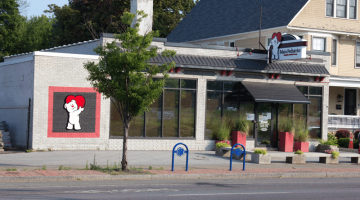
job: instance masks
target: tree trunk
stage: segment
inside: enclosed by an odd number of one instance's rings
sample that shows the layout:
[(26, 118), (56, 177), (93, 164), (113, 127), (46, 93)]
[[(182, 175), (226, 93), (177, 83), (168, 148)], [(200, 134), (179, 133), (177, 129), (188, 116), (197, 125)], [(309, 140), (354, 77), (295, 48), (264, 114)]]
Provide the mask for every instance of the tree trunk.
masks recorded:
[(128, 169), (127, 166), (128, 166), (127, 159), (127, 143), (128, 133), (130, 125), (130, 124), (129, 120), (125, 120), (126, 122), (126, 124), (124, 124), (124, 131), (123, 148), (123, 155), (121, 163), (122, 167), (122, 170), (126, 170)]

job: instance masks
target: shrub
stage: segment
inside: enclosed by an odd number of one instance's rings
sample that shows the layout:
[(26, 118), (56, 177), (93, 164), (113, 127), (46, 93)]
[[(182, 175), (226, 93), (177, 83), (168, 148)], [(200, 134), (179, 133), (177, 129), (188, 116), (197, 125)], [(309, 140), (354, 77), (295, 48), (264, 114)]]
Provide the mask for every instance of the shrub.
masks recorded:
[(261, 143), (262, 144), (270, 144), (270, 141), (266, 140), (262, 140)]
[(284, 117), (280, 120), (279, 121), (279, 131), (282, 132), (289, 132), (293, 134), (294, 134), (295, 130), (292, 118), (292, 116), (286, 116), (288, 117)]
[(261, 154), (266, 155), (267, 153), (267, 151), (265, 150), (259, 149), (257, 149), (253, 152), (256, 154)]
[(230, 145), (226, 143), (219, 142), (216, 144), (216, 148), (227, 147), (232, 147)]
[(335, 137), (339, 138), (337, 139), (344, 138), (350, 138), (350, 131), (345, 129), (340, 129), (336, 131)]
[(333, 154), (332, 155), (333, 158), (337, 158), (338, 156), (339, 154), (340, 156), (340, 153), (336, 151), (332, 150), (325, 150), (325, 153), (329, 154)]
[(339, 146), (338, 143), (338, 141), (335, 136), (329, 133), (328, 134), (328, 139), (327, 141), (320, 139), (318, 139), (319, 143), (325, 145), (330, 145)]
[(339, 146), (344, 148), (348, 148), (350, 140), (349, 138), (342, 138), (338, 139), (338, 144)]
[(354, 136), (354, 140), (358, 140), (358, 135), (359, 137), (360, 130), (356, 130), (353, 134)]
[(354, 149), (359, 149), (359, 145), (358, 140), (354, 140), (354, 141), (353, 145)]
[(234, 130), (237, 131), (239, 131), (246, 134), (249, 132), (249, 124), (245, 117), (239, 117), (235, 122), (235, 126)]
[(299, 155), (304, 154), (301, 150), (298, 150), (294, 153), (297, 154), (301, 154)]
[(224, 123), (221, 123), (217, 130), (214, 132), (213, 133), (212, 138), (216, 140), (223, 141), (228, 140), (230, 135), (231, 129), (231, 125), (230, 127), (227, 123), (223, 122)]
[(306, 124), (306, 121), (302, 118), (301, 118), (297, 120), (295, 126), (295, 133), (294, 140), (300, 142), (307, 142), (308, 140), (309, 134), (309, 130)]

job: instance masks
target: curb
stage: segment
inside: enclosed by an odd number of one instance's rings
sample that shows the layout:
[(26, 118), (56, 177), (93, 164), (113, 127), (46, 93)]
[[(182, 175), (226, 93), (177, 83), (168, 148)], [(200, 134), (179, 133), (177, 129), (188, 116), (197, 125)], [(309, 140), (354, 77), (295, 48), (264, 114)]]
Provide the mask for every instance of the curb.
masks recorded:
[(47, 181), (93, 181), (116, 180), (161, 180), (184, 179), (240, 179), (263, 178), (326, 178), (355, 177), (360, 177), (360, 173), (256, 173), (254, 174), (181, 174), (159, 175), (85, 175), (63, 176), (40, 176), (18, 177), (0, 177), (0, 182), (24, 182)]

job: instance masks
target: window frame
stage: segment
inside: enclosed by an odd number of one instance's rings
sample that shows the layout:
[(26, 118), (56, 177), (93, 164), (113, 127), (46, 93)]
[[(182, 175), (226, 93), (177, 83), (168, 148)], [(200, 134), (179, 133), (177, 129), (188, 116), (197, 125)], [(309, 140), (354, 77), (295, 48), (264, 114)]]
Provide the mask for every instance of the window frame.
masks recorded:
[[(332, 43), (332, 50), (331, 55), (332, 57), (330, 58), (333, 59), (333, 55), (334, 57), (333, 52), (335, 55), (335, 63), (334, 63), (332, 59), (331, 61), (332, 66), (336, 67), (337, 66), (338, 58), (338, 40), (335, 38), (333, 38)], [(334, 49), (334, 43), (335, 45), (335, 52)]]
[[(175, 140), (196, 140), (197, 134), (196, 130), (197, 126), (197, 102), (199, 82), (197, 78), (177, 78), (173, 77), (175, 78), (168, 78), (171, 79), (175, 79), (179, 80), (179, 88), (166, 88), (164, 85), (163, 91), (161, 96), (162, 100), (161, 111), (162, 109), (161, 118), (161, 133), (160, 137), (147, 137), (146, 134), (146, 112), (143, 114), (144, 118), (144, 128), (143, 137), (134, 137), (128, 136), (128, 139), (136, 139), (157, 140), (170, 140), (168, 139)], [(163, 135), (163, 131), (164, 99), (164, 94), (166, 89), (173, 90), (178, 90), (179, 92), (179, 108), (178, 117), (179, 115), (178, 122), (178, 136), (176, 137), (164, 137)], [(180, 124), (181, 96), (181, 91), (185, 91), (195, 91), (195, 104), (194, 111), (195, 109), (194, 124), (194, 137), (181, 137), (180, 132)], [(194, 89), (185, 88), (185, 89), (181, 87), (181, 80), (195, 80), (196, 82), (196, 88)], [(111, 110), (110, 108), (109, 122), (109, 139), (123, 139), (124, 136), (112, 136), (110, 135), (111, 129)], [(164, 79), (161, 77), (152, 77), (155, 79)], [(112, 103), (111, 101), (110, 103), (110, 107), (111, 107)]]
[(355, 3), (356, 3), (355, 8), (355, 18), (350, 18), (350, 0), (346, 0), (345, 15), (345, 17), (338, 17), (336, 16), (337, 6), (337, 0), (333, 0), (333, 8), (332, 15), (327, 15), (327, 4), (328, 6), (327, 0), (325, 2), (325, 17), (334, 18), (343, 19), (354, 20), (358, 20), (358, 3), (356, 0)]
[(357, 55), (359, 55), (360, 57), (360, 54), (357, 54), (358, 43), (359, 45), (359, 49), (360, 47), (360, 41), (356, 41), (355, 46), (355, 67), (356, 69), (360, 69), (360, 60), (359, 62), (359, 66), (357, 63)]
[(328, 9), (327, 11), (327, 5), (331, 3), (328, 3), (328, 0), (326, 0), (325, 3), (326, 3), (325, 10), (325, 15), (328, 17), (334, 17), (334, 11), (335, 5), (334, 5), (336, 0), (331, 0), (333, 1), (332, 4), (332, 8), (331, 15), (328, 15), (327, 13)]
[[(326, 52), (327, 48), (327, 38), (325, 37), (312, 36), (311, 47), (312, 51), (323, 52)], [(321, 50), (315, 50), (313, 44), (314, 46), (314, 39), (324, 39), (324, 49), (323, 51)]]

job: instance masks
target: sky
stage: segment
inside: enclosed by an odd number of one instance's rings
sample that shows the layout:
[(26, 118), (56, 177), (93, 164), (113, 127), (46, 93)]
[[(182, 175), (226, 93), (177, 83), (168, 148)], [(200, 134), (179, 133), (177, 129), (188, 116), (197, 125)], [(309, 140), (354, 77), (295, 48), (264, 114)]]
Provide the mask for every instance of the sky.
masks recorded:
[(68, 4), (68, 0), (27, 0), (27, 2), (31, 5), (26, 9), (26, 13), (22, 13), (22, 15), (27, 15), (28, 17), (36, 15), (36, 16), (40, 15), (45, 14), (43, 11), (48, 9), (48, 7), (47, 5), (51, 4), (55, 4), (59, 6), (64, 6), (62, 5)]

